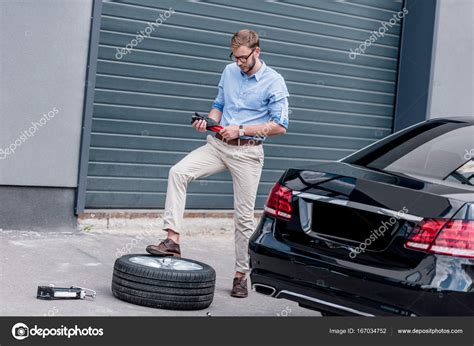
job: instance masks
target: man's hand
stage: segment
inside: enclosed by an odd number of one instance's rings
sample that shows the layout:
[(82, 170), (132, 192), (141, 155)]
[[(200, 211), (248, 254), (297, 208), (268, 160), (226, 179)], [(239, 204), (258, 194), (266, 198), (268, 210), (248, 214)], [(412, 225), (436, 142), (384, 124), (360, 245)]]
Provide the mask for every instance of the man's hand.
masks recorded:
[(228, 140), (235, 139), (239, 137), (239, 126), (237, 125), (231, 125), (223, 128), (219, 133), (224, 139)]
[(192, 123), (192, 127), (193, 127), (199, 132), (204, 132), (206, 131), (206, 127), (207, 123), (205, 120), (197, 120)]

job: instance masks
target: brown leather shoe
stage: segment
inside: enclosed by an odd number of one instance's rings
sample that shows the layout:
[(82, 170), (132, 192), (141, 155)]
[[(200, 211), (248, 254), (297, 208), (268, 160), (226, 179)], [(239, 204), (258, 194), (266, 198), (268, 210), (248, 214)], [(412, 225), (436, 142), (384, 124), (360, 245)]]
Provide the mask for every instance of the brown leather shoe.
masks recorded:
[(244, 298), (248, 296), (247, 280), (243, 277), (239, 278), (235, 277), (233, 281), (233, 288), (231, 292), (231, 296), (234, 297), (240, 298)]
[(148, 245), (146, 249), (147, 252), (153, 255), (162, 256), (168, 256), (181, 257), (181, 253), (179, 244), (176, 243), (172, 240), (167, 238), (161, 242), (157, 245)]

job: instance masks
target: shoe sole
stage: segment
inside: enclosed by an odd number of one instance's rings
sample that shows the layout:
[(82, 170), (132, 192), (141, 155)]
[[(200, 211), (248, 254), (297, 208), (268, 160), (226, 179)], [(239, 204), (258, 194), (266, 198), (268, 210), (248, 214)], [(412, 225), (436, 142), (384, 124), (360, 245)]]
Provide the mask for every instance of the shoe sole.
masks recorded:
[(248, 294), (243, 295), (233, 294), (231, 292), (231, 296), (237, 298), (244, 298), (248, 297)]

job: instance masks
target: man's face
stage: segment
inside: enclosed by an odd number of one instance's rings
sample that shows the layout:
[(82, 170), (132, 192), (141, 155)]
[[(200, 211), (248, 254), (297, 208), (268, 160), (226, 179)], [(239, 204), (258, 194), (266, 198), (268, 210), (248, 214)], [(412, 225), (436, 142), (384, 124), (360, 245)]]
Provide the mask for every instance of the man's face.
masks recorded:
[[(244, 73), (248, 73), (254, 67), (259, 55), (260, 49), (259, 47), (255, 48), (255, 49), (252, 54), (252, 49), (246, 46), (241, 46), (237, 48), (234, 48), (232, 51), (234, 57), (239, 57), (242, 59), (237, 59), (236, 63), (239, 67)], [(249, 57), (246, 59), (244, 58)]]

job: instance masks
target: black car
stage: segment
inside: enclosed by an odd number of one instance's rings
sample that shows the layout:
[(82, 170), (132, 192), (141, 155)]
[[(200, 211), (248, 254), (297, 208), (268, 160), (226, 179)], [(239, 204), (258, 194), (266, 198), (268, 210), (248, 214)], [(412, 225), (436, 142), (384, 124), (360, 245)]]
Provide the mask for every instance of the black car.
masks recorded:
[(262, 219), (250, 240), (251, 274), (252, 288), (257, 292), (277, 298), (283, 298), (298, 302), (302, 306), (320, 311), (324, 315), (360, 315), (365, 316), (388, 315), (397, 316), (474, 315), (474, 117), (430, 120), (407, 128), (375, 143), (339, 161), (302, 169), (288, 169), (274, 186), (268, 197)]

